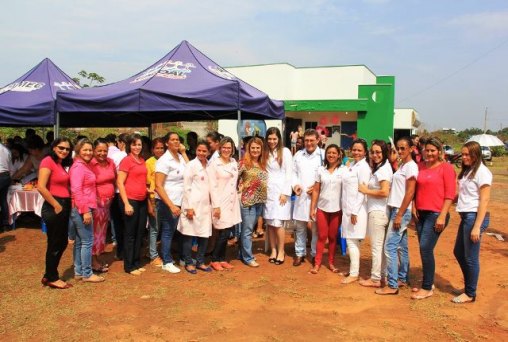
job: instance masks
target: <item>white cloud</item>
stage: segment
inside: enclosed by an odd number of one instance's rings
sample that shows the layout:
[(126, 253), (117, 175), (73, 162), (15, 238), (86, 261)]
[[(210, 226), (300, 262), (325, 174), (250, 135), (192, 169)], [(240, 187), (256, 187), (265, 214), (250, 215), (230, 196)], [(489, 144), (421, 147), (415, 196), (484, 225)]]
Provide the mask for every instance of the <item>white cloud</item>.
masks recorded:
[(462, 29), (470, 34), (479, 35), (493, 34), (500, 35), (508, 35), (508, 11), (502, 11), (500, 12), (487, 12), (467, 14), (450, 19), (446, 24), (450, 26)]

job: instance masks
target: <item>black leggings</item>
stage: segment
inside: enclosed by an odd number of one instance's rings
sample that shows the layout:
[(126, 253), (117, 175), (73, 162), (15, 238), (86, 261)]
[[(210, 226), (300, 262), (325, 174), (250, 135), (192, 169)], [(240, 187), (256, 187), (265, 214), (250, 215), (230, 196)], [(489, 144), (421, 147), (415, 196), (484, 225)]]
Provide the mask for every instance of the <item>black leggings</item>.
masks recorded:
[(227, 242), (230, 235), (233, 227), (229, 227), (231, 228), (223, 229), (218, 229), (219, 233), (219, 234), (216, 241), (214, 249), (212, 252), (212, 261), (215, 262), (220, 262), (225, 261)]
[(59, 214), (56, 214), (52, 205), (45, 201), (42, 207), (41, 214), (47, 228), (47, 239), (46, 262), (46, 268), (44, 276), (49, 282), (53, 282), (59, 280), (58, 266), (62, 255), (67, 247), (68, 241), (68, 229), (71, 206), (71, 202), (70, 198), (64, 198), (54, 197), (63, 209)]

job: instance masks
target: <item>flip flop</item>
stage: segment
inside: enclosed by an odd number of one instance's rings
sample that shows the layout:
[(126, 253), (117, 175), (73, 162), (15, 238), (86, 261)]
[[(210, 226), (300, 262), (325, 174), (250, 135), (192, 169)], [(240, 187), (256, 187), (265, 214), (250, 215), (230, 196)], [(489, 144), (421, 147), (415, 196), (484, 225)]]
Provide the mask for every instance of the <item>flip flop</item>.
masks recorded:
[(399, 289), (395, 289), (397, 290), (394, 292), (384, 292), (384, 290), (383, 289), (379, 289), (375, 291), (375, 294), (382, 295), (398, 295), (399, 293)]
[(424, 295), (419, 295), (415, 294), (411, 295), (411, 299), (418, 300), (420, 300), (428, 298), (432, 296), (433, 295), (433, 291), (430, 291), (430, 292)]
[(452, 299), (451, 300), (452, 303), (459, 304), (464, 304), (471, 303), (475, 302), (476, 298), (477, 297), (468, 297), (471, 299), (465, 301), (460, 299), (460, 295), (458, 296), (457, 296)]

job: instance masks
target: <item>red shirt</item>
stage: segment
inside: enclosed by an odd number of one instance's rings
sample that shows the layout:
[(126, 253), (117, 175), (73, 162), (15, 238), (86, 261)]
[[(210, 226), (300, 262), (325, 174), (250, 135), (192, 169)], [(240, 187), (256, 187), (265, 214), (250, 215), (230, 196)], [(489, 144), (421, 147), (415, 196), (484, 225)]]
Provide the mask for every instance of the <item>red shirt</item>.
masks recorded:
[(45, 168), (50, 170), (51, 172), (46, 186), (50, 193), (54, 196), (62, 198), (70, 198), (70, 193), (69, 188), (70, 184), (69, 179), (69, 175), (60, 163), (56, 163), (49, 155), (42, 160), (40, 164), (39, 169)]
[(145, 200), (147, 195), (147, 169), (143, 158), (139, 157), (139, 161), (136, 161), (133, 156), (130, 154), (124, 158), (123, 158), (119, 165), (119, 171), (127, 172), (127, 176), (124, 184), (127, 196), (128, 199), (140, 201)]
[(96, 183), (97, 197), (102, 198), (113, 198), (115, 191), (116, 168), (114, 163), (112, 159), (108, 158), (105, 160), (107, 161), (105, 165), (100, 164), (94, 157), (90, 163), (93, 171), (96, 177)]
[(425, 166), (425, 162), (419, 163), (419, 172), (416, 184), (416, 208), (419, 210), (426, 210), (436, 212), (440, 212), (443, 206), (445, 199), (454, 199), (456, 191), (456, 174), (453, 166), (449, 163), (443, 162), (438, 166), (433, 168), (428, 168)]

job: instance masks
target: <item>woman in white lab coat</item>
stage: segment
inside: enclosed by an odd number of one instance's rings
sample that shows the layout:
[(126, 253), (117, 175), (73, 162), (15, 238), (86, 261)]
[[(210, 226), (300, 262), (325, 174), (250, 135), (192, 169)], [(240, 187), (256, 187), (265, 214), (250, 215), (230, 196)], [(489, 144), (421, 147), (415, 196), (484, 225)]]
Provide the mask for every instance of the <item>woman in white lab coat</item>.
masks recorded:
[(342, 237), (347, 239), (346, 240), (350, 258), (350, 268), (349, 275), (341, 282), (344, 284), (352, 283), (358, 280), (359, 276), (360, 254), (360, 242), (366, 237), (368, 212), (367, 209), (367, 196), (359, 191), (359, 184), (368, 183), (371, 175), (371, 170), (368, 161), (366, 140), (361, 139), (357, 139), (353, 141), (351, 149), (353, 158), (353, 162), (344, 173), (342, 192), (342, 210), (343, 214), (342, 221)]
[[(198, 269), (209, 273), (212, 269), (205, 264), (205, 256), (208, 240), (212, 233), (212, 212), (210, 196), (210, 188), (207, 167), (208, 162), (207, 158), (210, 151), (210, 147), (206, 141), (198, 141), (196, 148), (196, 158), (187, 164), (184, 173), (184, 190), (182, 204), (182, 213), (179, 220), (178, 230), (183, 234), (183, 255), (185, 263), (185, 270), (192, 274), (196, 274)], [(196, 266), (193, 265), (192, 256), (192, 239), (196, 237), (198, 245), (196, 259)]]
[(292, 165), (293, 165), (291, 151), (287, 148), (283, 147), (281, 134), (279, 129), (275, 127), (270, 127), (266, 133), (265, 147), (267, 162), (268, 181), (267, 184), (267, 200), (265, 204), (263, 216), (267, 225), (271, 251), (269, 262), (280, 266), (285, 260), (284, 243), (285, 235), (284, 226), (284, 222), (291, 219), (291, 205), (290, 198), (292, 190), (291, 187)]

